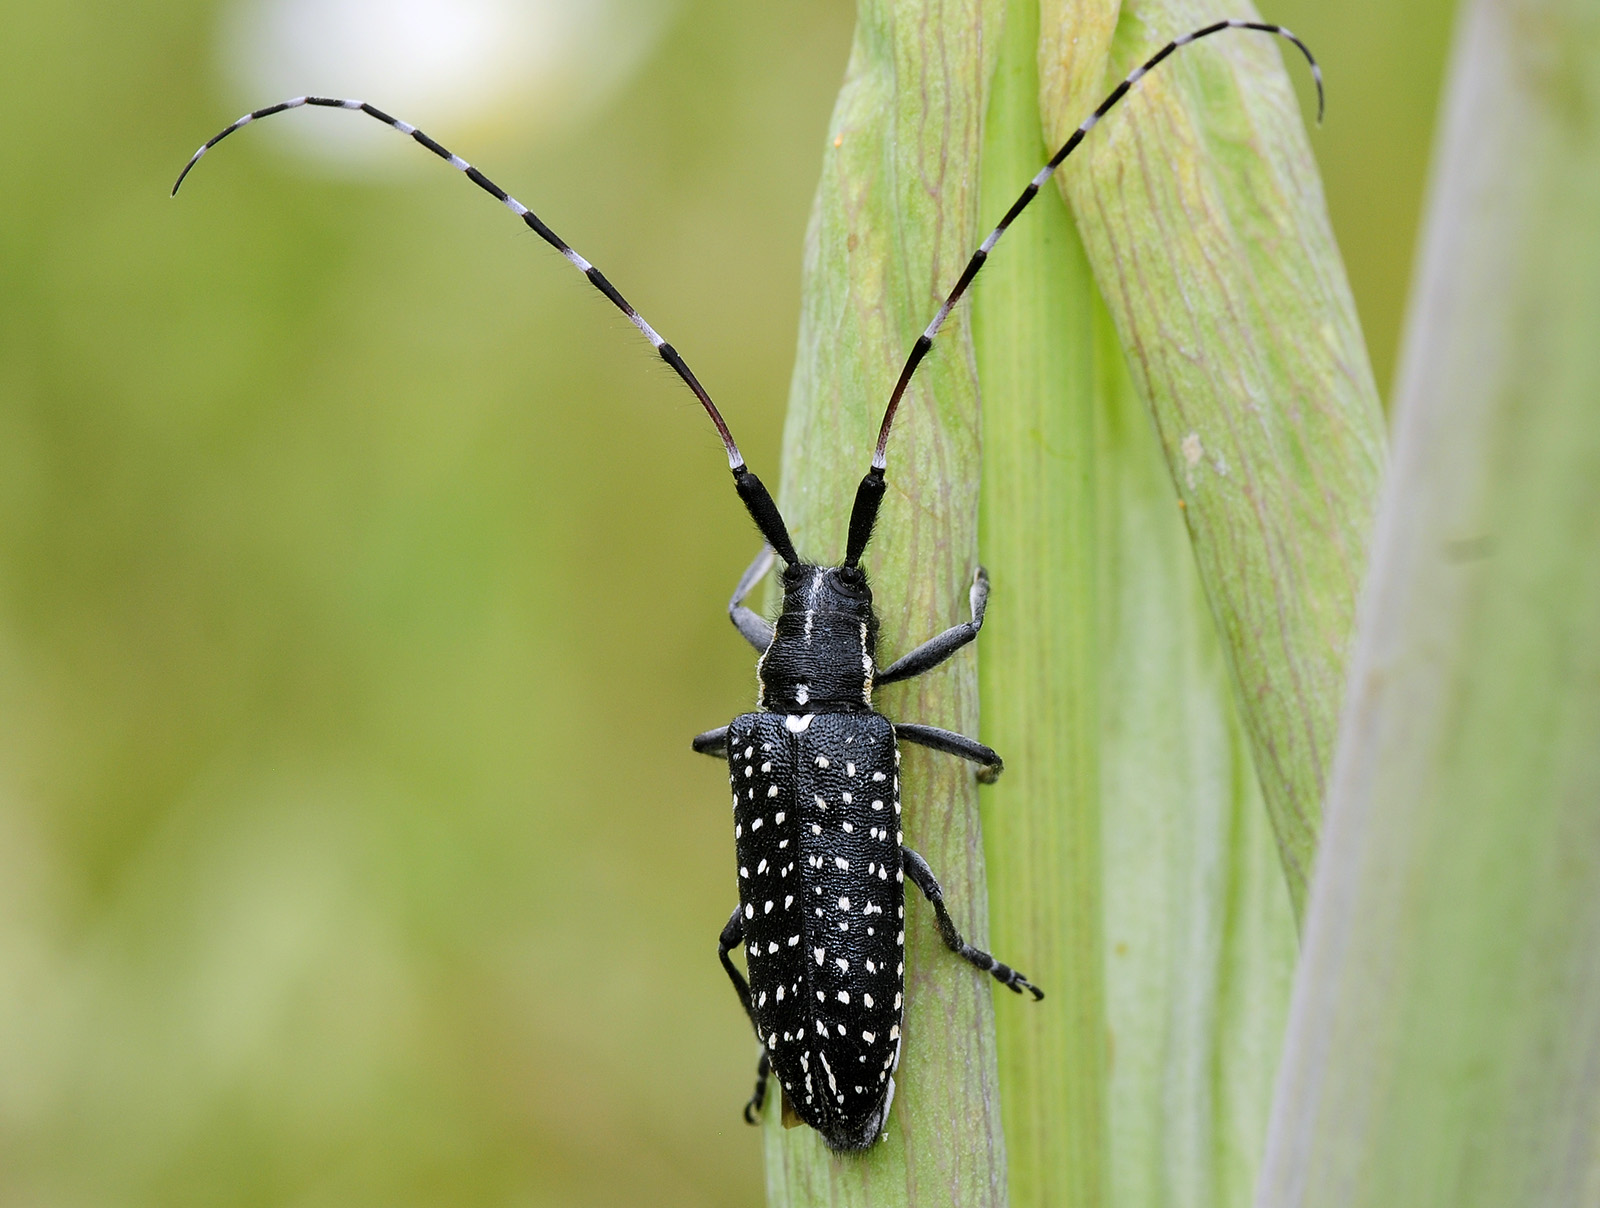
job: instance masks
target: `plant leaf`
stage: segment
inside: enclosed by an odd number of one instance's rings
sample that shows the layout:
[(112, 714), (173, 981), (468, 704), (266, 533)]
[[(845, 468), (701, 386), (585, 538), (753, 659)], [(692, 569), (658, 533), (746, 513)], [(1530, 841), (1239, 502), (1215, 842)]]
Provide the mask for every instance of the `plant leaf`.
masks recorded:
[(1306, 935), (1259, 1206), (1443, 1206), (1595, 1204), (1600, 1198), (1600, 729), (1600, 236), (1600, 20), (1578, 0), (1480, 0), (1463, 14), (1401, 375), (1394, 467), (1381, 512)]
[[(1216, 636), (1159, 448), (1064, 202), (1048, 190), (1008, 232), (976, 286), (974, 333), (984, 394), (983, 553), (996, 584), (980, 662), (986, 738), (1008, 757), (1008, 771), (984, 820), (996, 952), (1026, 968), (1051, 994), (1038, 1012), (996, 1008), (1012, 1198), (1019, 1204), (1236, 1205), (1248, 1201), (1259, 1167), (1295, 952), (1294, 921)], [(1011, 0), (990, 109), (983, 164), (986, 216), (1001, 215), (1048, 155), (1038, 117), (1036, 0)], [(1099, 70), (1081, 64), (1088, 110), (1100, 98)]]
[[(1060, 173), (1098, 282), (1109, 304), (1137, 386), (1151, 409), (1227, 658), (1297, 915), (1309, 875), (1383, 452), (1382, 418), (1359, 328), (1292, 91), (1269, 35), (1231, 31), (1174, 56), (1146, 78)], [(1166, 41), (1216, 18), (1213, 5), (1195, 0), (1129, 0), (1123, 5), (1111, 61), (1118, 77)], [(1081, 111), (1046, 113), (1046, 133), (1062, 142), (1083, 116)], [(1046, 100), (1060, 90), (1045, 79)]]

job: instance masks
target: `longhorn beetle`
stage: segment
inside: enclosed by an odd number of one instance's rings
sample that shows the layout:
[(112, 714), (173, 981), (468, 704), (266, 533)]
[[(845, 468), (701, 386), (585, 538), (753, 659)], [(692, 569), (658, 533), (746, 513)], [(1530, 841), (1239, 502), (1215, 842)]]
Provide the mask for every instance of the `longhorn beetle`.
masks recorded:
[[(842, 565), (806, 563), (797, 553), (773, 498), (745, 463), (719, 409), (680, 355), (635, 311), (607, 278), (515, 198), (417, 128), (363, 101), (305, 96), (247, 113), (202, 145), (177, 176), (173, 196), (202, 155), (235, 131), (262, 118), (307, 105), (359, 111), (408, 136), (465, 174), (565, 257), (633, 323), (698, 399), (723, 442), (738, 495), (766, 543), (729, 600), (729, 618), (758, 653), (758, 709), (693, 739), (693, 750), (727, 760), (732, 796), (740, 903), (719, 936), (719, 957), (762, 1045), (754, 1094), (744, 1108), (747, 1122), (758, 1122), (771, 1072), (777, 1072), (786, 1105), (836, 1150), (865, 1150), (882, 1135), (894, 1093), (904, 1017), (904, 879), (907, 874), (931, 903), (947, 948), (1014, 991), (1044, 997), (1022, 974), (965, 941), (948, 912), (936, 877), (921, 856), (902, 843), (898, 742), (920, 744), (974, 763), (979, 781), (992, 784), (1004, 766), (995, 751), (967, 736), (924, 725), (891, 722), (873, 709), (873, 690), (930, 671), (977, 637), (984, 619), (989, 583), (982, 566), (976, 569), (970, 593), (970, 622), (954, 626), (879, 670), (872, 595), (862, 563), (885, 491), (886, 451), (898, 404), (941, 328), (1008, 227), (1089, 132), (1143, 76), (1183, 46), (1229, 29), (1260, 31), (1286, 39), (1304, 55), (1316, 83), (1319, 122), (1323, 111), (1322, 73), (1306, 45), (1281, 25), (1226, 19), (1173, 39), (1119, 83), (1033, 178), (971, 258), (929, 325), (916, 340), (891, 392), (868, 471), (856, 489)], [(774, 624), (743, 603), (780, 558), (784, 601)], [(748, 981), (729, 958), (742, 945), (747, 955)]]

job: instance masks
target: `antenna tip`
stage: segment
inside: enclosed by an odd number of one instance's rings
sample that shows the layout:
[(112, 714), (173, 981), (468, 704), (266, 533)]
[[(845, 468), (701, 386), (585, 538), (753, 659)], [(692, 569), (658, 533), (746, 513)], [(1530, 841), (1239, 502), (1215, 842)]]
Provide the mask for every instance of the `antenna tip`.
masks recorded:
[(175, 197), (188, 175), (203, 156), (208, 147), (203, 147), (194, 154), (179, 173), (171, 189), (169, 197)]

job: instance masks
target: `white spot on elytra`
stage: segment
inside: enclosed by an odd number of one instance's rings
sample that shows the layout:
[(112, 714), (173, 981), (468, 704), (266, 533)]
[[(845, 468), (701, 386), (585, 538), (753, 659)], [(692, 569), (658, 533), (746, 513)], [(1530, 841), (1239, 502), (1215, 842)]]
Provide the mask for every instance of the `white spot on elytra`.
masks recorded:
[(815, 761), (817, 768), (826, 769), (830, 767), (829, 762), (825, 756), (818, 756)]
[(813, 952), (817, 964), (821, 966), (825, 958), (825, 949), (821, 947), (816, 947)]

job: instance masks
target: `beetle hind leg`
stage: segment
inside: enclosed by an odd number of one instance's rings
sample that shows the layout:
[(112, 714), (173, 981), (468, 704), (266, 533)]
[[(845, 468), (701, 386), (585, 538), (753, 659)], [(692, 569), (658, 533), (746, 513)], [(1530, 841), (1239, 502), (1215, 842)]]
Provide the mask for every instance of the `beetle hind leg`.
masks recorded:
[(765, 1102), (771, 1068), (769, 1055), (764, 1048), (758, 1064), (755, 1086), (753, 1093), (743, 1110), (743, 1118), (748, 1125), (760, 1125)]
[(918, 853), (908, 847), (901, 848), (906, 873), (928, 899), (935, 911), (942, 939), (948, 948), (977, 968), (991, 975), (1016, 993), (1029, 992), (1036, 1001), (1045, 995), (1023, 975), (984, 951), (966, 943), (950, 916), (944, 902), (942, 889), (927, 863)]
[(718, 953), (719, 959), (730, 979), (742, 1006), (754, 1027), (755, 1023), (749, 987), (745, 978), (729, 958), (729, 953), (744, 941), (744, 918), (742, 909), (736, 908), (719, 936)]

